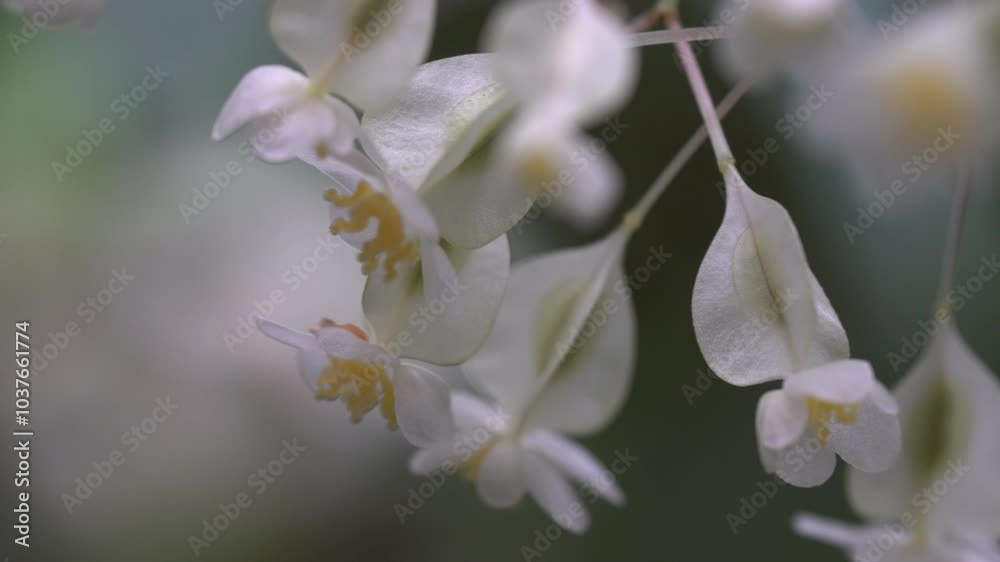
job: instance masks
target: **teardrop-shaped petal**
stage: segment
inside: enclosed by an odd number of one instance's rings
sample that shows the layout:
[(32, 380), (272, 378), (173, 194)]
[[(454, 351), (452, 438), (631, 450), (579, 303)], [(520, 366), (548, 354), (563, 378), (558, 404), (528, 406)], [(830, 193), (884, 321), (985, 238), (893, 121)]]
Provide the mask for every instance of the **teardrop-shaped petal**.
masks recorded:
[(524, 452), (522, 461), (524, 477), (531, 496), (553, 521), (574, 534), (583, 534), (590, 526), (590, 515), (564, 475), (544, 457), (532, 452)]
[(574, 434), (588, 433), (604, 426), (621, 407), (630, 385), (634, 363), (634, 315), (622, 272), (624, 247), (628, 237), (627, 229), (619, 228), (603, 240), (586, 247), (550, 253), (519, 263), (512, 273), (509, 289), (493, 330), (479, 352), (462, 367), (473, 384), (483, 389), (516, 419), (523, 419), (525, 427), (547, 428)]
[(761, 450), (762, 461), (768, 472), (777, 474), (784, 481), (797, 487), (816, 487), (826, 482), (832, 475), (836, 467), (836, 455), (832, 448), (823, 445), (818, 437), (810, 431), (806, 431), (800, 437), (798, 441), (781, 450)]
[[(872, 518), (896, 517), (905, 510), (921, 509), (929, 527), (936, 529), (959, 528), (986, 536), (996, 536), (1000, 531), (1000, 443), (996, 436), (1000, 390), (996, 377), (968, 347), (954, 326), (946, 325), (940, 329), (924, 355), (905, 376), (893, 392), (898, 403), (903, 442), (901, 454), (889, 470), (879, 473), (867, 473), (852, 469), (848, 476), (849, 498), (857, 511)], [(935, 484), (939, 490), (947, 486), (947, 493), (938, 494), (932, 490)], [(924, 492), (930, 486), (933, 498)]]
[(437, 182), (464, 161), (474, 149), (485, 142), (510, 110), (511, 102), (495, 79), (491, 54), (470, 54), (433, 61), (420, 66), (391, 105), (381, 112), (365, 114), (362, 123), (365, 134), (363, 140), (366, 150), (379, 158), (384, 168), (400, 177), (415, 189), (422, 189)]
[(399, 427), (405, 438), (414, 446), (425, 447), (445, 439), (454, 434), (455, 426), (450, 407), (450, 392), (447, 383), (437, 374), (427, 369), (419, 368), (413, 365), (400, 365), (395, 371), (393, 378), (395, 393), (395, 408)]
[(762, 395), (758, 403), (756, 419), (757, 436), (761, 447), (771, 450), (780, 450), (793, 444), (800, 438), (806, 429), (808, 418), (805, 402), (781, 390), (772, 390)]
[(266, 162), (279, 163), (298, 158), (309, 159), (321, 154), (344, 154), (351, 151), (360, 126), (358, 119), (351, 108), (338, 99), (327, 96), (319, 99), (307, 99), (296, 104), (276, 121), (258, 121), (255, 125), (250, 140), (258, 155)]
[(242, 78), (223, 106), (212, 130), (212, 138), (216, 141), (222, 140), (245, 125), (263, 118), (274, 117), (279, 124), (284, 118), (284, 113), (292, 106), (305, 98), (309, 80), (300, 73), (286, 67), (277, 65), (265, 65), (253, 69)]
[(732, 384), (742, 386), (783, 378), (796, 371), (850, 356), (846, 335), (832, 307), (809, 268), (796, 229), (784, 208), (773, 200), (757, 195), (748, 188), (731, 164), (726, 169), (726, 211), (722, 224), (699, 269), (692, 299), (692, 312), (697, 340), (709, 367), (723, 379)]
[(314, 334), (302, 332), (287, 327), (268, 320), (261, 320), (258, 324), (258, 329), (267, 336), (279, 342), (297, 349), (296, 359), (299, 372), (310, 391), (315, 394), (319, 389), (319, 377), (329, 364), (329, 358), (327, 354), (320, 346)]
[(315, 86), (326, 92), (334, 92), (364, 111), (377, 109), (389, 102), (424, 59), (429, 48), (436, 8), (435, 0), (403, 0), (392, 2), (381, 0), (276, 0), (271, 10), (270, 29), (274, 41), (283, 51), (304, 68)]
[(536, 430), (525, 436), (522, 440), (523, 447), (542, 456), (565, 474), (594, 491), (611, 504), (620, 507), (625, 504), (625, 496), (615, 480), (613, 473), (609, 470), (584, 447), (554, 432), (542, 430)]
[(509, 441), (500, 441), (488, 451), (478, 470), (476, 481), (477, 492), (481, 499), (488, 505), (499, 508), (511, 507), (519, 502), (527, 491), (527, 486), (522, 469), (522, 457), (524, 453), (518, 445)]
[(609, 10), (595, 0), (582, 0), (569, 5), (571, 9), (565, 10), (566, 3), (555, 0), (519, 0), (503, 4), (492, 16), (486, 34), (487, 50), (495, 52), (499, 71), (505, 83), (522, 102), (530, 103), (542, 98), (555, 98), (565, 105), (578, 124), (586, 125), (602, 118), (622, 105), (633, 90), (637, 74), (638, 56), (629, 41), (630, 35), (624, 23)]
[(477, 250), (461, 250), (445, 244), (444, 250), (457, 275), (457, 281), (442, 280), (440, 293), (427, 300), (424, 289), (423, 274), (419, 265), (400, 270), (399, 276), (387, 283), (381, 275), (369, 276), (362, 301), (365, 314), (382, 343), (399, 348), (400, 356), (445, 365), (459, 364), (475, 352), (487, 337), (501, 303), (510, 270), (509, 245), (505, 236)]

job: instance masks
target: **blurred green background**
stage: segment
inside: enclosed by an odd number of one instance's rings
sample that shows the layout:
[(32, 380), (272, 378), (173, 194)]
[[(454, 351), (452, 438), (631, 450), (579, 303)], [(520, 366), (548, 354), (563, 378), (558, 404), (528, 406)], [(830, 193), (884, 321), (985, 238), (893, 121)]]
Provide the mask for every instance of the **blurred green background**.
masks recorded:
[[(393, 508), (426, 480), (409, 475), (405, 463), (411, 450), (398, 433), (387, 433), (377, 415), (353, 427), (340, 406), (316, 402), (298, 378), (292, 352), (254, 333), (230, 352), (224, 340), (276, 288), (288, 295), (271, 317), (304, 328), (322, 316), (351, 313), (331, 303), (360, 287), (338, 278), (338, 269), (355, 267), (350, 255), (337, 254), (291, 292), (282, 275), (311, 254), (327, 227), (323, 179), (304, 165), (248, 162), (237, 148), (244, 134), (213, 144), (208, 137), (215, 115), (241, 75), (258, 64), (287, 62), (266, 37), (264, 1), (245, 0), (220, 18), (210, 1), (112, 2), (94, 29), (45, 31), (18, 48), (0, 47), (0, 222), (0, 319), (30, 320), (36, 347), (75, 321), (81, 329), (33, 378), (32, 556), (3, 542), (11, 560), (177, 561), (195, 558), (188, 540), (248, 486), (247, 477), (276, 458), (288, 439), (308, 448), (197, 557), (208, 560), (516, 561), (550, 523), (530, 500), (509, 511), (481, 506), (472, 486), (455, 475), (401, 525)], [(674, 255), (635, 295), (640, 324), (639, 367), (627, 407), (611, 427), (584, 443), (607, 464), (623, 451), (639, 459), (619, 478), (629, 500), (624, 510), (595, 503), (592, 528), (584, 537), (562, 535), (541, 555), (543, 560), (843, 561), (841, 553), (796, 537), (787, 524), (797, 510), (853, 519), (844, 495), (843, 470), (819, 490), (784, 487), (734, 535), (726, 518), (769, 479), (757, 461), (753, 417), (762, 388), (740, 389), (716, 382), (697, 396), (684, 395), (706, 369), (691, 328), (690, 297), (697, 268), (724, 210), (711, 155), (703, 149), (659, 204), (630, 247), (629, 269), (638, 267), (652, 245)], [(786, 205), (799, 227), (811, 264), (851, 337), (853, 355), (872, 361), (884, 384), (898, 380), (886, 357), (930, 315), (947, 217), (949, 185), (929, 182), (902, 200), (852, 244), (842, 230), (886, 183), (857, 182), (834, 151), (817, 151), (803, 133), (785, 142), (747, 183)], [(642, 82), (620, 120), (629, 127), (608, 148), (626, 173), (628, 187), (621, 208), (635, 201), (700, 122), (669, 46), (642, 49)], [(740, 104), (725, 124), (738, 159), (776, 135), (774, 124), (797, 101), (779, 85), (761, 91)], [(468, 0), (442, 0), (432, 59), (478, 51), (478, 34), (494, 3)], [(980, 258), (1000, 251), (996, 189), (982, 174), (970, 210), (958, 278), (973, 275)], [(966, 338), (989, 366), (1000, 367), (996, 327), (1000, 287), (988, 284), (958, 316)], [(555, 220), (538, 221), (510, 237), (516, 257), (595, 238), (612, 226), (614, 216), (591, 232), (579, 232)], [(116, 449), (126, 460), (70, 515), (62, 499)], [(78, 165), (58, 180), (51, 165), (108, 117), (116, 127)], [(241, 170), (208, 205), (187, 221), (179, 208), (233, 160)], [(131, 452), (120, 436), (153, 414), (157, 399), (168, 399), (180, 407)], [(168, 76), (124, 117), (118, 100), (158, 65)], [(135, 278), (88, 322), (80, 309), (122, 271)], [(712, 20), (710, 2), (686, 2), (683, 11), (689, 26)], [(711, 49), (702, 58), (717, 98), (732, 84), (720, 75)], [(3, 536), (11, 531), (12, 479), (3, 476)], [(20, 32), (19, 18), (0, 14), (2, 36)], [(873, 18), (890, 10), (891, 2), (869, 2)], [(4, 454), (4, 474), (12, 474), (12, 454)], [(9, 377), (0, 395), (13, 402)], [(10, 344), (0, 354), (10, 366)], [(632, 14), (647, 7), (633, 0)]]

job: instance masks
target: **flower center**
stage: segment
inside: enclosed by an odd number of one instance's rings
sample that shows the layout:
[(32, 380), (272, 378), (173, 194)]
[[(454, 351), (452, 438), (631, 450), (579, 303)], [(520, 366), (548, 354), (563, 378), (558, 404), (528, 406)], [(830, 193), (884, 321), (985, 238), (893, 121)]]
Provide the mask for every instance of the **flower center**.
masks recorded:
[(809, 426), (815, 434), (819, 437), (821, 444), (826, 445), (832, 435), (827, 425), (832, 422), (844, 425), (854, 425), (857, 421), (858, 404), (839, 404), (808, 397), (807, 404)]
[[(390, 429), (395, 429), (397, 425), (395, 406), (394, 386), (384, 366), (353, 359), (345, 359), (328, 355), (329, 363), (320, 374), (317, 380), (316, 398), (322, 400), (342, 400), (350, 413), (353, 422), (360, 422), (366, 413), (378, 405)], [(340, 324), (324, 318), (320, 323), (321, 328), (337, 327), (348, 331), (363, 341), (368, 341), (368, 335), (359, 327), (351, 323)]]
[(889, 112), (893, 113), (900, 124), (899, 133), (906, 139), (918, 146), (930, 146), (942, 128), (953, 127), (963, 133), (970, 123), (970, 106), (974, 103), (953, 76), (949, 76), (946, 70), (932, 66), (912, 66), (901, 69), (886, 89), (884, 96), (884, 103)]
[(524, 153), (518, 160), (516, 172), (517, 177), (526, 187), (541, 187), (544, 182), (552, 180), (557, 174), (554, 164), (550, 156), (546, 151), (539, 149), (531, 149)]
[(406, 238), (404, 221), (399, 211), (387, 194), (374, 190), (368, 182), (362, 180), (353, 194), (342, 195), (332, 189), (325, 191), (324, 198), (336, 207), (350, 209), (349, 218), (337, 218), (330, 226), (331, 233), (336, 234), (361, 232), (367, 227), (371, 219), (377, 219), (377, 229), (374, 237), (364, 243), (358, 257), (363, 266), (362, 270), (367, 276), (379, 266), (380, 258), (385, 274), (384, 280), (389, 283), (397, 276), (396, 265), (402, 261), (419, 259), (419, 249), (415, 242)]
[(462, 471), (465, 478), (470, 481), (475, 481), (478, 476), (479, 470), (481, 466), (488, 454), (497, 443), (497, 438), (493, 437), (484, 443), (466, 460), (461, 463), (459, 467)]

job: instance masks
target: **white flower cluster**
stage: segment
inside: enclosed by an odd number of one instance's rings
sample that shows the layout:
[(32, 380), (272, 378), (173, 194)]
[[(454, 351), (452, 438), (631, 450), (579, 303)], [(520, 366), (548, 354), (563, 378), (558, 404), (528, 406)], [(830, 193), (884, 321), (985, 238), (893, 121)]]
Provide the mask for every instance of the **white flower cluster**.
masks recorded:
[[(877, 380), (869, 362), (851, 358), (845, 329), (809, 266), (793, 220), (780, 204), (751, 190), (739, 174), (700, 69), (670, 1), (635, 20), (670, 27), (639, 40), (619, 15), (597, 0), (509, 0), (496, 9), (484, 33), (484, 52), (423, 63), (432, 40), (435, 0), (274, 0), (269, 25), (274, 42), (302, 70), (266, 65), (247, 72), (224, 105), (211, 135), (218, 141), (246, 126), (271, 133), (251, 136), (255, 151), (267, 162), (303, 161), (329, 176), (334, 185), (322, 195), (330, 210), (330, 230), (356, 249), (365, 281), (360, 318), (321, 319), (311, 331), (298, 331), (266, 320), (259, 327), (265, 334), (296, 349), (301, 373), (318, 400), (340, 400), (356, 421), (375, 408), (418, 449), (409, 466), (419, 474), (453, 463), (473, 482), (484, 503), (508, 508), (529, 494), (558, 524), (575, 533), (587, 530), (590, 517), (577, 506), (573, 482), (587, 483), (607, 472), (592, 455), (568, 438), (591, 435), (609, 425), (628, 396), (635, 360), (636, 324), (628, 290), (623, 290), (625, 248), (647, 211), (708, 132), (725, 183), (726, 213), (697, 275), (692, 300), (693, 329), (708, 364), (723, 380), (738, 386), (782, 381), (760, 398), (756, 422), (763, 468), (796, 486), (819, 486), (833, 474), (838, 455), (853, 466), (852, 495), (863, 514), (891, 518), (913, 491), (958, 458), (976, 463), (975, 483), (938, 506), (906, 539), (908, 545), (992, 544), (1000, 532), (1000, 453), (989, 417), (1000, 402), (996, 382), (953, 331), (942, 331), (926, 359), (893, 395)], [(781, 74), (807, 84), (816, 76), (844, 76), (865, 102), (851, 106), (884, 142), (920, 142), (942, 126), (983, 126), (995, 107), (992, 93), (982, 94), (983, 69), (998, 67), (986, 54), (987, 35), (1000, 27), (996, 8), (984, 5), (959, 14), (932, 14), (897, 41), (871, 48), (854, 7), (835, 0), (751, 0), (725, 37), (730, 69), (755, 78)], [(573, 169), (572, 158), (590, 141), (584, 131), (625, 105), (637, 81), (637, 44), (675, 42), (706, 126), (615, 230), (590, 246), (554, 252), (511, 265), (506, 236), (551, 181), (568, 184), (554, 201), (556, 213), (579, 225), (595, 225), (618, 201), (622, 176), (611, 158), (602, 153), (583, 171)], [(831, 72), (830, 53), (842, 48), (846, 37), (875, 53), (850, 72)], [(453, 391), (434, 369), (458, 364), (477, 394)], [(613, 481), (599, 494), (616, 506), (626, 497)], [(460, 444), (485, 433), (473, 455), (459, 454)], [(808, 519), (806, 532), (821, 536), (824, 525)], [(759, 327), (747, 342), (747, 325)]]

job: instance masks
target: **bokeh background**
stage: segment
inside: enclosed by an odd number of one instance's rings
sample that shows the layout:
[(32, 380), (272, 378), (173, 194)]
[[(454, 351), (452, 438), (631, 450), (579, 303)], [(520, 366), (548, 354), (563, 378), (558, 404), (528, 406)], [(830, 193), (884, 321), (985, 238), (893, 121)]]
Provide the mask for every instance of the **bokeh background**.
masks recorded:
[[(36, 350), (74, 321), (81, 329), (32, 379), (32, 549), (11, 546), (13, 453), (3, 446), (3, 552), (13, 560), (178, 561), (196, 558), (188, 541), (242, 491), (253, 501), (198, 557), (205, 560), (516, 561), (550, 523), (530, 500), (509, 511), (481, 506), (471, 485), (454, 475), (402, 525), (393, 508), (426, 480), (409, 475), (405, 463), (411, 450), (399, 434), (386, 432), (377, 415), (354, 427), (340, 406), (314, 401), (296, 373), (293, 352), (255, 333), (228, 347), (225, 339), (276, 289), (286, 297), (270, 317), (291, 325), (310, 326), (320, 317), (357, 314), (343, 296), (359, 293), (350, 252), (338, 251), (292, 289), (285, 275), (311, 255), (327, 228), (323, 178), (304, 165), (267, 166), (237, 151), (242, 133), (220, 144), (208, 139), (217, 112), (239, 78), (254, 65), (287, 62), (266, 36), (264, 0), (243, 0), (220, 17), (211, 1), (113, 1), (94, 29), (44, 31), (14, 52), (6, 40), (0, 51), (0, 299), (0, 317), (12, 343), (15, 320), (30, 320)], [(629, 269), (638, 267), (652, 245), (674, 255), (635, 295), (640, 327), (638, 370), (627, 406), (612, 426), (584, 443), (608, 464), (619, 450), (638, 458), (619, 480), (629, 499), (624, 510), (595, 503), (592, 528), (584, 537), (561, 535), (542, 555), (543, 560), (842, 561), (840, 552), (795, 537), (788, 525), (797, 510), (854, 519), (844, 494), (843, 469), (820, 489), (783, 488), (734, 534), (726, 519), (769, 478), (758, 464), (753, 421), (757, 398), (766, 388), (736, 389), (717, 381), (698, 395), (684, 394), (706, 370), (691, 327), (690, 296), (697, 267), (721, 219), (723, 206), (711, 155), (703, 149), (659, 204), (630, 247)], [(850, 335), (854, 355), (872, 361), (886, 385), (899, 379), (886, 358), (930, 316), (948, 210), (948, 174), (912, 190), (852, 244), (842, 230), (886, 183), (860, 181), (835, 151), (817, 150), (804, 131), (786, 142), (775, 132), (776, 119), (802, 102), (776, 83), (741, 103), (725, 124), (739, 159), (774, 136), (781, 148), (747, 180), (755, 189), (784, 203), (798, 224), (810, 261)], [(636, 201), (671, 155), (700, 124), (694, 104), (668, 46), (642, 48), (642, 79), (633, 101), (619, 116), (628, 127), (609, 148), (629, 180), (621, 208)], [(442, 0), (431, 59), (478, 51), (478, 35), (494, 2)], [(958, 278), (973, 275), (980, 258), (1000, 251), (996, 189), (981, 175), (970, 211)], [(989, 366), (1000, 368), (996, 326), (1000, 286), (988, 283), (959, 317), (964, 335)], [(586, 232), (547, 218), (510, 236), (515, 258), (596, 238), (611, 226), (614, 217)], [(79, 165), (58, 179), (51, 165), (107, 117), (116, 126)], [(307, 448), (260, 496), (247, 483), (248, 476), (277, 458), (287, 439)], [(116, 449), (126, 460), (69, 514), (63, 498)], [(206, 207), (186, 219), (180, 208), (233, 161), (241, 169)], [(120, 438), (168, 399), (180, 407), (131, 452)], [(115, 100), (131, 91), (156, 66), (169, 75), (124, 117)], [(79, 312), (121, 271), (135, 278), (98, 313)], [(717, 98), (730, 86), (710, 48), (702, 58)], [(682, 6), (689, 26), (712, 21), (712, 3), (697, 1)], [(5, 375), (1, 392), (5, 415), (13, 418), (13, 377)], [(872, 0), (866, 8), (873, 20), (891, 11), (892, 2)], [(21, 30), (19, 18), (2, 13), (2, 36)], [(4, 374), (12, 372), (11, 343), (0, 346)], [(633, 14), (647, 6), (632, 0)]]

